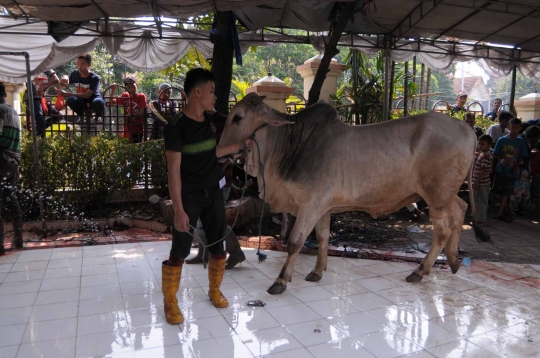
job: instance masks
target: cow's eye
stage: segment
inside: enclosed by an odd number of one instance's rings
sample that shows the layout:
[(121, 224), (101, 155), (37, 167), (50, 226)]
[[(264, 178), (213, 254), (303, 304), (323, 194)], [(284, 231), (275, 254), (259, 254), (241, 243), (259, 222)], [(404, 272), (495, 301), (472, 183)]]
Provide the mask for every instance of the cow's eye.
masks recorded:
[(232, 123), (236, 123), (243, 119), (244, 118), (238, 115), (235, 115), (232, 120)]

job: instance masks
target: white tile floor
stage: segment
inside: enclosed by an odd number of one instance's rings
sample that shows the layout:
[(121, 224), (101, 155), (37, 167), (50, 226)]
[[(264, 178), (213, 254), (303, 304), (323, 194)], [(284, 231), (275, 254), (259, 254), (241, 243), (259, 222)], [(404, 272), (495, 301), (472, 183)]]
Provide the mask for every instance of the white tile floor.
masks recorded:
[[(527, 286), (508, 279), (519, 264), (505, 270), (505, 264), (483, 265), (474, 261), (470, 268), (463, 267), (457, 275), (451, 275), (448, 270), (436, 269), (420, 284), (407, 284), (404, 279), (414, 268), (415, 264), (336, 258), (329, 258), (328, 270), (319, 283), (306, 282), (302, 278), (314, 267), (316, 256), (300, 256), (292, 282), (282, 295), (272, 296), (265, 293), (284, 263), (285, 253), (270, 251), (266, 263), (258, 264), (254, 250), (245, 250), (249, 260), (225, 275), (222, 290), (231, 303), (228, 308), (218, 310), (211, 305), (207, 297), (207, 272), (201, 265), (185, 266), (178, 298), (187, 322), (172, 327), (165, 322), (161, 290), (161, 261), (167, 257), (171, 245), (166, 242), (27, 251), (0, 257), (0, 358), (67, 357), (110, 357), (129, 358), (152, 357), (390, 357), (509, 357), (540, 356), (540, 290), (530, 283), (540, 282), (532, 265), (525, 268), (532, 272)], [(268, 304), (264, 309), (245, 306), (248, 299), (262, 299)]]

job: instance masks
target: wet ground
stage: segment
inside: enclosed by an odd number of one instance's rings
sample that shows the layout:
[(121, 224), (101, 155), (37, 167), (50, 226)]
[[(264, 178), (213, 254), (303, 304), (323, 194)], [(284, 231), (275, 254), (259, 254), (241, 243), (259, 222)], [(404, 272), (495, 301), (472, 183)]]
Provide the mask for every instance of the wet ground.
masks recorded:
[[(200, 265), (185, 265), (178, 297), (186, 322), (180, 325), (169, 325), (165, 322), (161, 289), (161, 261), (166, 258), (170, 249), (170, 241), (34, 250), (10, 253), (0, 258), (0, 353), (1, 358), (62, 357), (152, 357), (440, 357), (514, 357), (537, 356), (540, 352), (540, 266), (503, 263), (489, 263), (473, 260), (470, 267), (462, 267), (456, 276), (447, 270), (435, 268), (421, 283), (409, 284), (403, 280), (415, 267), (413, 263), (331, 257), (323, 279), (316, 284), (302, 279), (314, 267), (316, 256), (299, 255), (293, 277), (285, 293), (273, 297), (265, 292), (283, 265), (287, 253), (270, 251), (267, 261), (259, 265), (254, 249), (245, 249), (248, 260), (226, 274), (221, 288), (231, 305), (226, 309), (215, 309), (206, 296), (208, 284), (207, 271)], [(250, 307), (245, 304), (251, 299), (262, 299), (266, 307)]]

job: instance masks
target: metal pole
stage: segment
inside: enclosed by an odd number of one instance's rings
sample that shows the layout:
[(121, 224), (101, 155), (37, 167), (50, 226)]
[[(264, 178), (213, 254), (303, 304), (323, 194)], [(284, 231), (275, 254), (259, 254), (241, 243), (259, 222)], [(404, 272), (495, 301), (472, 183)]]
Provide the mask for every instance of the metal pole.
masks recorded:
[[(426, 93), (428, 93), (429, 95), (430, 90), (431, 74), (431, 70), (429, 67), (427, 71), (426, 88)], [(425, 103), (425, 108), (423, 109), (427, 110), (429, 107), (429, 98), (430, 97), (426, 96)]]
[[(416, 56), (413, 57), (412, 70), (412, 77), (413, 75), (412, 82), (415, 83), (416, 83)], [(413, 112), (416, 108), (416, 100), (414, 97), (412, 100), (411, 110), (413, 110)]]
[(407, 60), (404, 64), (404, 84), (403, 82), (404, 90), (404, 97), (403, 101), (404, 101), (403, 111), (403, 115), (404, 117), (408, 116), (408, 62)]
[(515, 65), (513, 66), (512, 75), (511, 89), (510, 98), (510, 109), (513, 113), (514, 109), (515, 93), (516, 81), (517, 69), (517, 65)]
[(44, 194), (42, 189), (41, 172), (41, 164), (40, 160), (38, 147), (37, 142), (36, 123), (35, 118), (33, 91), (31, 76), (30, 57), (28, 53), (24, 52), (26, 63), (27, 79), (28, 101), (28, 106), (30, 111), (30, 115), (32, 120), (32, 134), (33, 144), (34, 164), (38, 189), (38, 199), (40, 210), (40, 218), (42, 225), (42, 236), (43, 238), (47, 236), (46, 230), (45, 213), (43, 198)]
[(388, 105), (389, 111), (391, 114), (392, 109), (394, 90), (395, 70), (396, 65), (395, 61), (391, 61), (390, 77), (389, 84), (389, 92)]
[[(423, 62), (421, 65), (420, 84), (420, 94), (423, 94), (428, 92), (425, 92), (424, 84), (425, 72), (425, 65)], [(418, 107), (419, 110), (423, 110), (424, 97), (420, 97)]]
[(388, 38), (389, 37), (385, 36), (385, 50), (383, 51), (385, 64), (384, 71), (384, 84), (383, 88), (384, 88), (383, 111), (383, 121), (389, 120), (389, 82), (390, 62), (390, 58), (388, 48)]

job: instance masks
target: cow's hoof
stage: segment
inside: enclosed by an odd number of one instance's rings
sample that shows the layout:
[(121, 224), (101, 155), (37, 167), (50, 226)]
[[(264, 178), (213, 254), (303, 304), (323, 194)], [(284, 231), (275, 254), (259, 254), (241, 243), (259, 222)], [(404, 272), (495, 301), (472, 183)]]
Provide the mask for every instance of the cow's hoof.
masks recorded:
[(310, 272), (305, 278), (306, 281), (313, 282), (317, 282), (321, 280), (322, 278), (323, 277), (313, 272)]
[(460, 262), (458, 260), (456, 263), (452, 264), (450, 264), (451, 271), (454, 275), (455, 274), (458, 272), (460, 266)]
[(423, 277), (415, 272), (414, 272), (410, 274), (406, 279), (407, 282), (412, 283), (420, 282), (423, 278)]
[(279, 294), (283, 293), (286, 289), (287, 286), (283, 284), (275, 283), (266, 291), (270, 294)]

